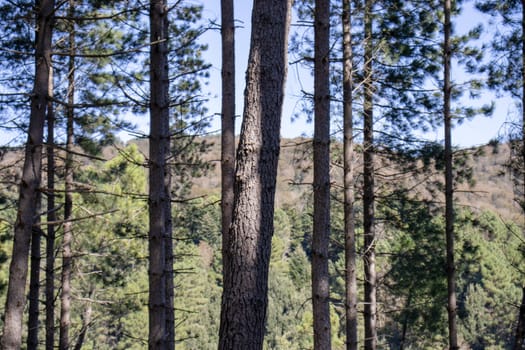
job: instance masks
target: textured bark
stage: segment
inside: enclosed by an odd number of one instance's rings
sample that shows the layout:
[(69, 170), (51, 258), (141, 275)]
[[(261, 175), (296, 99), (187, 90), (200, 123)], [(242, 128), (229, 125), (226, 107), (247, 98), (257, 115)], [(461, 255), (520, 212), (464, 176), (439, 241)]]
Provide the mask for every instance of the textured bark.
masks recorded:
[(363, 145), (364, 149), (363, 154), (364, 167), (363, 172), (363, 210), (364, 232), (364, 255), (363, 253), (365, 278), (364, 285), (364, 296), (365, 350), (375, 350), (377, 338), (376, 325), (376, 296), (377, 292), (376, 279), (375, 252), (376, 239), (375, 228), (375, 200), (374, 189), (375, 185), (374, 170), (374, 135), (373, 100), (374, 91), (373, 82), (373, 69), (372, 16), (373, 0), (366, 0), (364, 18), (365, 40), (364, 65), (364, 118)]
[(445, 156), (445, 217), (446, 225), (445, 229), (446, 239), (446, 261), (447, 281), (448, 301), (447, 306), (448, 316), (449, 348), (452, 350), (459, 349), (457, 339), (457, 328), (456, 317), (457, 313), (456, 298), (455, 270), (454, 253), (454, 224), (453, 193), (453, 163), (451, 133), (452, 124), (450, 107), (451, 99), (451, 45), (450, 41), (451, 31), (451, 0), (444, 0), (444, 41), (443, 49), (444, 59), (444, 84), (443, 88), (444, 100), (444, 126), (445, 148), (444, 152)]
[[(39, 300), (40, 286), (41, 241), (42, 233), (40, 227), (35, 226), (32, 233), (31, 244), (30, 278), (29, 289), (29, 306), (27, 349), (34, 350), (38, 348), (39, 343), (38, 339), (40, 302)], [(39, 212), (41, 200), (41, 192), (37, 197), (37, 212)], [(37, 225), (41, 219), (37, 218)]]
[(221, 16), (222, 60), (222, 100), (221, 123), (221, 202), (222, 224), (222, 245), (223, 267), (228, 265), (225, 252), (228, 246), (228, 233), (232, 217), (234, 193), (235, 153), (235, 37), (234, 14), (234, 7), (233, 0), (221, 0)]
[(174, 347), (173, 304), (173, 267), (168, 265), (173, 261), (171, 222), (170, 182), (169, 170), (167, 164), (169, 153), (170, 138), (169, 129), (169, 98), (168, 93), (169, 87), (168, 64), (168, 9), (166, 0), (150, 1), (150, 40), (155, 43), (150, 48), (150, 137), (149, 170), (149, 336), (148, 343), (149, 349), (169, 349)]
[(330, 0), (315, 0), (314, 37), (314, 126), (313, 153), (313, 186), (314, 194), (312, 249), (312, 288), (314, 348), (320, 350), (326, 350), (331, 349), (331, 332), (329, 299), (330, 295), (329, 284), (328, 253), (330, 230), (330, 82), (329, 78), (330, 28)]
[(342, 16), (343, 30), (343, 93), (344, 105), (343, 109), (344, 129), (344, 196), (345, 250), (345, 304), (346, 326), (346, 350), (357, 350), (358, 346), (358, 337), (357, 328), (358, 324), (357, 315), (357, 282), (356, 259), (357, 261), (355, 231), (354, 208), (354, 171), (353, 167), (354, 155), (353, 132), (352, 98), (353, 82), (352, 76), (353, 66), (352, 61), (353, 55), (352, 51), (351, 30), (351, 7), (350, 0), (343, 0), (343, 12)]
[[(69, 349), (70, 343), (70, 337), (69, 332), (71, 324), (71, 281), (73, 257), (72, 251), (73, 231), (73, 225), (72, 221), (73, 215), (73, 183), (74, 179), (73, 160), (74, 136), (74, 112), (73, 105), (75, 101), (74, 95), (75, 93), (75, 32), (74, 23), (71, 21), (69, 29), (69, 39), (70, 55), (68, 65), (68, 85), (67, 98), (69, 106), (66, 110), (66, 146), (65, 173), (64, 177), (65, 187), (64, 218), (62, 248), (62, 265), (61, 286), (60, 303), (61, 301), (60, 315), (59, 349), (64, 350)], [(75, 4), (73, 0), (69, 0), (69, 6), (68, 15), (72, 17)]]
[[(46, 350), (54, 350), (55, 325), (54, 320), (55, 310), (54, 297), (55, 289), (54, 285), (55, 274), (54, 270), (55, 262), (55, 225), (47, 225), (46, 247), (45, 288), (45, 301), (46, 319), (45, 323), (46, 333), (45, 346)], [(54, 128), (55, 120), (53, 103), (49, 101), (47, 107), (47, 145), (46, 149), (47, 161), (47, 222), (55, 222), (57, 219), (55, 207), (55, 195), (54, 191), (55, 185), (55, 169), (54, 146)], [(49, 84), (49, 95), (53, 97), (53, 70), (51, 69)]]
[(43, 132), (45, 123), (48, 92), (48, 85), (51, 66), (51, 44), (54, 7), (54, 0), (40, 0), (36, 15), (38, 28), (35, 55), (36, 67), (34, 85), (31, 97), (31, 110), (27, 141), (25, 149), (25, 157), (20, 188), (18, 210), (14, 231), (14, 239), (10, 265), (3, 331), (0, 346), (3, 350), (20, 349), (22, 340), (22, 317), (25, 304), (26, 294), (25, 290), (28, 270), (28, 259), (32, 229), (35, 221), (37, 192), (40, 186), (41, 178)]
[(235, 190), (233, 216), (229, 233), (230, 237), (226, 251), (228, 265), (225, 266), (223, 273), (223, 289), (219, 338), (219, 349), (224, 350), (238, 349), (249, 350), (258, 350), (263, 348), (267, 302), (269, 260), (273, 230), (274, 207), (277, 166), (280, 147), (280, 126), (286, 69), (287, 42), (291, 8), (291, 0), (255, 0), (252, 15), (252, 33), (245, 92), (244, 115), (237, 158), (237, 166), (235, 176)]

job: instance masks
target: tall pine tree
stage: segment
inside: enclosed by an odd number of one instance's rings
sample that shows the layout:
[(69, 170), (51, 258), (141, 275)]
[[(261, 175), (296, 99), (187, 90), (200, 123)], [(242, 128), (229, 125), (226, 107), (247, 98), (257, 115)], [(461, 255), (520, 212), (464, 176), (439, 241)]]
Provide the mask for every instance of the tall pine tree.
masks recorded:
[(252, 30), (245, 93), (244, 116), (236, 162), (237, 162), (233, 216), (225, 258), (228, 264), (223, 271), (223, 292), (221, 308), (221, 320), (219, 336), (219, 349), (240, 349), (259, 350), (263, 348), (268, 295), (268, 276), (271, 245), (274, 228), (273, 224), (278, 155), (280, 150), (280, 126), (286, 74), (288, 33), (291, 13), (291, 0), (255, 0), (252, 13)]

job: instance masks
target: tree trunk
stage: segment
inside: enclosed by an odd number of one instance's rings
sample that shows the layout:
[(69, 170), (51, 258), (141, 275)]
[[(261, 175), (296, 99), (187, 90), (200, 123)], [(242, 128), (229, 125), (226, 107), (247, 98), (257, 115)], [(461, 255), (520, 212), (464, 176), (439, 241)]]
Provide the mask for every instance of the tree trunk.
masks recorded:
[(226, 252), (229, 240), (228, 233), (232, 218), (234, 191), (235, 155), (235, 39), (234, 8), (233, 0), (221, 0), (221, 15), (222, 19), (221, 26), (222, 50), (222, 92), (221, 135), (221, 202), (222, 224), (222, 245), (223, 267), (228, 265)]
[(451, 131), (452, 125), (450, 108), (451, 98), (451, 82), (450, 78), (451, 60), (451, 46), (450, 42), (451, 30), (451, 0), (444, 0), (444, 44), (443, 48), (444, 52), (444, 117), (445, 153), (445, 205), (446, 237), (446, 252), (448, 303), (447, 307), (448, 313), (449, 347), (452, 350), (458, 349), (456, 316), (457, 312), (456, 301), (455, 271), (454, 252), (454, 220), (453, 197), (453, 159), (452, 152)]
[[(518, 166), (518, 176), (520, 176), (518, 183), (521, 181), (521, 191), (518, 191), (518, 195), (522, 195), (518, 199), (521, 209), (525, 215), (525, 82), (525, 7), (525, 0), (521, 0), (522, 12), (522, 31), (521, 35), (522, 47), (522, 91), (522, 108), (521, 143), (521, 167)], [(523, 349), (523, 345), (525, 338), (525, 285), (522, 289), (522, 301), (519, 309), (518, 320), (515, 333), (515, 340), (513, 350), (519, 350)]]
[(314, 26), (315, 35), (314, 62), (314, 125), (313, 156), (314, 168), (313, 177), (314, 200), (313, 215), (312, 257), (312, 288), (314, 348), (320, 350), (326, 350), (331, 349), (331, 332), (329, 299), (330, 295), (329, 284), (328, 254), (330, 229), (330, 83), (329, 70), (330, 38), (330, 0), (316, 0)]
[(35, 221), (37, 193), (39, 189), (41, 180), (41, 173), (44, 123), (45, 125), (49, 78), (51, 67), (51, 45), (54, 10), (54, 0), (40, 0), (36, 15), (37, 26), (35, 60), (36, 64), (34, 86), (31, 97), (31, 110), (28, 134), (28, 138), (25, 149), (25, 157), (20, 188), (18, 210), (14, 231), (14, 239), (10, 265), (8, 287), (2, 336), (0, 347), (5, 350), (20, 349), (22, 340), (22, 319), (26, 294), (25, 290), (28, 270), (28, 258), (32, 231)]
[[(40, 274), (41, 252), (41, 243), (42, 231), (39, 226), (34, 226), (32, 233), (31, 244), (30, 278), (29, 289), (29, 309), (27, 347), (29, 350), (33, 350), (37, 349), (39, 344), (38, 339), (40, 302), (39, 298), (40, 290)], [(41, 194), (39, 191), (37, 198), (37, 212), (40, 212), (41, 198)], [(38, 216), (35, 224), (39, 224), (40, 220)]]
[[(409, 318), (409, 314), (407, 313), (404, 318), (402, 324), (401, 338), (400, 343), (399, 350), (404, 350), (406, 340), (406, 336), (408, 328)], [(409, 293), (405, 307), (406, 310), (410, 310), (412, 306), (412, 290), (408, 290)]]
[(230, 238), (226, 252), (228, 265), (223, 270), (223, 289), (219, 338), (219, 349), (224, 350), (236, 349), (251, 350), (259, 350), (263, 348), (267, 303), (269, 261), (273, 231), (274, 207), (277, 167), (280, 147), (280, 125), (286, 73), (288, 31), (290, 20), (291, 0), (255, 0), (252, 15), (252, 31), (250, 52), (246, 80), (244, 116), (237, 158), (234, 204), (232, 223), (229, 232)]
[(376, 330), (376, 288), (375, 244), (376, 245), (375, 225), (374, 166), (374, 137), (373, 100), (374, 93), (373, 80), (373, 69), (372, 16), (373, 0), (366, 0), (364, 18), (365, 41), (364, 64), (364, 119), (363, 160), (364, 160), (363, 187), (364, 255), (363, 253), (365, 278), (364, 285), (364, 293), (365, 350), (375, 350), (377, 337)]
[[(54, 319), (55, 317), (55, 289), (54, 285), (55, 273), (54, 269), (55, 261), (55, 227), (51, 224), (47, 224), (46, 251), (45, 301), (46, 317), (46, 335), (45, 346), (46, 350), (54, 350), (55, 325)], [(47, 222), (54, 222), (57, 220), (55, 204), (55, 195), (54, 191), (55, 185), (54, 129), (55, 120), (53, 103), (50, 100), (47, 105), (47, 148), (46, 146), (47, 157)], [(53, 97), (53, 71), (51, 68), (49, 83), (49, 95)]]
[(353, 68), (352, 57), (353, 59), (351, 36), (351, 7), (350, 0), (343, 0), (343, 12), (342, 16), (343, 28), (343, 91), (344, 145), (344, 196), (345, 250), (345, 285), (346, 289), (345, 302), (346, 328), (346, 350), (357, 350), (358, 346), (357, 329), (357, 281), (356, 260), (357, 258), (356, 249), (354, 211), (354, 174), (353, 163), (354, 159), (353, 128), (352, 99), (353, 80), (352, 75)]
[[(61, 293), (60, 300), (61, 302), (59, 344), (59, 349), (64, 350), (69, 349), (70, 343), (70, 337), (69, 333), (71, 322), (71, 281), (73, 257), (71, 244), (73, 240), (72, 224), (73, 196), (73, 185), (74, 177), (73, 170), (74, 125), (74, 108), (72, 107), (75, 101), (74, 95), (75, 93), (75, 32), (74, 22), (71, 22), (69, 29), (69, 41), (70, 55), (68, 65), (68, 84), (67, 99), (69, 105), (66, 110), (66, 134), (65, 187), (64, 220), (63, 228), (64, 232), (62, 244), (62, 260)], [(68, 15), (72, 18), (75, 5), (73, 0), (69, 0), (69, 6)]]
[(521, 173), (521, 209), (525, 215), (525, 0), (521, 0), (521, 169), (520, 167)]
[(522, 350), (525, 337), (525, 287), (523, 287), (522, 290), (522, 301), (519, 309), (518, 322), (516, 327), (515, 338), (513, 348), (513, 350)]
[(169, 87), (168, 64), (168, 8), (166, 0), (156, 0), (150, 2), (150, 39), (152, 43), (150, 50), (150, 136), (149, 167), (149, 337), (148, 341), (149, 349), (169, 349), (174, 347), (174, 330), (172, 326), (173, 314), (173, 266), (168, 266), (173, 260), (171, 222), (170, 178), (167, 162), (169, 155), (170, 138), (169, 125)]
[[(79, 333), (77, 341), (75, 345), (74, 350), (81, 350), (85, 340), (87, 332), (91, 324), (92, 316), (92, 301), (87, 301), (82, 317), (82, 326)], [(93, 287), (91, 289), (89, 299), (94, 299), (95, 295)]]

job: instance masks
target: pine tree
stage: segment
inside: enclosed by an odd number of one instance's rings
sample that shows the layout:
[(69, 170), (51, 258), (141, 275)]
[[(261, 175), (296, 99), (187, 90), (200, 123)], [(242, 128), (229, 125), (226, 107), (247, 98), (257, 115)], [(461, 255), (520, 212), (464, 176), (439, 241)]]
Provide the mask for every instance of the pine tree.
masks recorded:
[(171, 284), (167, 281), (173, 278), (172, 267), (166, 265), (172, 252), (167, 249), (172, 246), (168, 241), (172, 241), (171, 222), (170, 176), (167, 166), (170, 143), (168, 53), (168, 9), (166, 0), (158, 0), (150, 2), (150, 104), (149, 187), (149, 282), (149, 334), (148, 345), (149, 349), (169, 349), (174, 343), (173, 330), (168, 329), (169, 314), (175, 312), (169, 305), (173, 305), (173, 301), (168, 299), (169, 292), (166, 287)]
[[(70, 57), (68, 57), (67, 88), (66, 130), (64, 182), (65, 193), (64, 194), (64, 216), (62, 246), (61, 248), (62, 254), (61, 292), (60, 299), (60, 318), (59, 349), (66, 350), (70, 348), (71, 344), (70, 334), (71, 322), (71, 304), (72, 294), (71, 285), (73, 262), (73, 253), (72, 249), (73, 233), (73, 191), (74, 171), (73, 167), (74, 127), (74, 110), (76, 83), (76, 65), (75, 60), (76, 42), (75, 23), (71, 21), (67, 27), (68, 37), (68, 43), (70, 51)], [(73, 0), (69, 0), (68, 5), (68, 17), (73, 17), (75, 3)]]
[[(48, 224), (46, 230), (46, 245), (45, 284), (45, 312), (46, 316), (45, 323), (45, 346), (46, 350), (54, 350), (55, 326), (55, 244), (55, 224), (49, 224), (57, 221), (55, 202), (55, 136), (54, 137), (55, 119), (54, 106), (52, 101), (48, 101), (47, 108), (47, 144), (46, 148), (47, 166), (47, 220)], [(49, 88), (49, 95), (53, 97), (53, 69), (51, 69)]]
[[(231, 221), (234, 196), (235, 151), (235, 34), (234, 11), (234, 5), (232, 0), (221, 0), (221, 19), (222, 57), (222, 101), (221, 124), (221, 198), (222, 223), (223, 257), (227, 256), (226, 251), (229, 239), (228, 234)], [(226, 260), (223, 258), (224, 265), (227, 265)]]
[[(486, 72), (488, 87), (494, 90), (506, 92), (520, 103), (521, 120), (519, 119), (514, 122), (510, 135), (513, 156), (509, 163), (515, 184), (515, 198), (525, 214), (525, 107), (525, 54), (525, 2), (514, 0), (503, 1), (481, 0), (476, 2), (477, 8), (495, 18), (498, 23), (498, 28), (490, 44), (493, 53), (492, 58), (482, 70)], [(521, 349), (525, 338), (525, 307), (523, 301), (518, 313), (518, 319), (516, 329), (514, 349)], [(523, 300), (525, 300), (525, 289), (523, 289)]]
[(345, 285), (346, 289), (345, 300), (346, 330), (346, 350), (357, 350), (358, 344), (357, 332), (358, 326), (357, 313), (357, 273), (356, 262), (357, 258), (354, 207), (354, 170), (353, 166), (354, 158), (354, 144), (352, 102), (353, 96), (352, 92), (353, 88), (353, 63), (351, 25), (351, 4), (350, 0), (343, 0), (343, 7), (342, 19), (343, 29), (343, 86), (344, 104), (343, 108), (344, 120), (343, 124), (344, 144), (344, 220), (345, 224), (344, 228), (345, 234)]
[(219, 335), (219, 349), (262, 349), (265, 330), (265, 322), (267, 309), (268, 273), (273, 231), (274, 207), (277, 167), (280, 145), (280, 123), (286, 73), (287, 38), (291, 12), (291, 0), (258, 0), (254, 2), (252, 17), (252, 30), (245, 93), (244, 116), (236, 162), (237, 162), (233, 216), (225, 258), (228, 264), (223, 271), (223, 292), (221, 308), (221, 321)]
[(443, 53), (444, 73), (443, 94), (444, 102), (443, 102), (445, 145), (444, 153), (445, 161), (445, 217), (446, 225), (445, 229), (446, 239), (446, 255), (448, 302), (447, 302), (449, 337), (449, 349), (454, 350), (459, 349), (457, 337), (457, 323), (456, 319), (457, 315), (456, 292), (456, 272), (454, 256), (454, 243), (455, 239), (454, 232), (454, 228), (453, 169), (453, 160), (451, 132), (452, 126), (451, 122), (452, 120), (450, 102), (451, 104), (451, 60), (452, 52), (450, 39), (451, 35), (451, 0), (444, 0), (444, 36)]
[(314, 349), (331, 350), (330, 295), (328, 261), (328, 250), (330, 235), (330, 83), (329, 79), (330, 55), (330, 0), (322, 1), (316, 0), (315, 8), (314, 30), (315, 34), (314, 73), (314, 115), (313, 164), (314, 171), (313, 188), (314, 202), (313, 217), (312, 252), (312, 297), (314, 324)]
[(35, 53), (36, 68), (34, 82), (34, 87), (31, 99), (31, 116), (28, 133), (22, 179), (20, 190), (19, 207), (15, 229), (15, 237), (10, 268), (9, 283), (6, 304), (5, 318), (1, 343), (2, 349), (20, 349), (22, 338), (22, 316), (25, 303), (25, 289), (28, 267), (28, 256), (31, 236), (36, 215), (37, 193), (40, 185), (44, 126), (45, 122), (51, 64), (51, 43), (53, 28), (54, 0), (43, 0), (37, 2), (37, 27)]
[(364, 296), (365, 350), (376, 350), (377, 334), (376, 326), (377, 314), (377, 306), (376, 302), (377, 290), (377, 285), (375, 248), (376, 244), (375, 221), (375, 199), (374, 142), (374, 118), (373, 114), (374, 108), (374, 81), (373, 64), (374, 58), (373, 51), (374, 49), (372, 41), (373, 35), (372, 12), (374, 0), (365, 0), (364, 11), (364, 64), (363, 73), (364, 77), (363, 134), (363, 219), (364, 239), (363, 254), (365, 274), (364, 289)]

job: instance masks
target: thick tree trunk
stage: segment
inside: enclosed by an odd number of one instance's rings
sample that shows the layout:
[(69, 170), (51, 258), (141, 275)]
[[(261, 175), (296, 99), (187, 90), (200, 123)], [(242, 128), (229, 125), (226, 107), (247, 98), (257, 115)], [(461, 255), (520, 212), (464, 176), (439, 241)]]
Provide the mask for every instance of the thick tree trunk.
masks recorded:
[(223, 267), (228, 265), (226, 251), (229, 239), (228, 234), (233, 212), (235, 164), (235, 38), (234, 7), (233, 0), (221, 0), (221, 16), (222, 60), (222, 100), (221, 123), (221, 202), (222, 224), (222, 245)]
[(363, 145), (364, 149), (363, 154), (364, 166), (363, 173), (363, 210), (364, 232), (364, 255), (363, 253), (365, 278), (364, 285), (364, 296), (365, 350), (375, 350), (377, 337), (376, 328), (376, 293), (377, 288), (376, 283), (375, 249), (376, 241), (375, 227), (374, 164), (374, 135), (373, 100), (374, 91), (373, 82), (373, 71), (372, 16), (373, 0), (366, 0), (364, 18), (365, 40), (364, 65), (364, 133)]
[(150, 49), (150, 137), (149, 166), (149, 313), (149, 349), (169, 349), (174, 347), (173, 302), (173, 267), (168, 265), (173, 262), (171, 221), (170, 177), (167, 161), (169, 154), (170, 139), (169, 126), (169, 87), (168, 64), (168, 8), (166, 0), (156, 0), (150, 2), (150, 39), (153, 44)]
[(326, 350), (331, 349), (331, 332), (329, 299), (330, 295), (329, 284), (328, 254), (330, 229), (330, 79), (329, 75), (330, 33), (330, 0), (316, 0), (314, 26), (315, 35), (314, 72), (314, 106), (313, 175), (314, 205), (313, 212), (312, 259), (312, 288), (314, 348), (320, 350)]
[(280, 126), (287, 62), (286, 57), (291, 8), (291, 0), (255, 0), (252, 15), (252, 31), (250, 53), (246, 81), (244, 116), (237, 158), (234, 205), (232, 222), (229, 233), (230, 237), (226, 251), (228, 265), (225, 266), (223, 273), (223, 290), (219, 339), (219, 349), (224, 350), (236, 349), (251, 350), (259, 350), (263, 348), (267, 303), (269, 261), (273, 231), (274, 203), (278, 157), (280, 148)]
[(446, 248), (446, 260), (448, 299), (447, 309), (448, 313), (449, 347), (452, 350), (458, 349), (456, 315), (457, 313), (456, 296), (454, 250), (454, 220), (453, 197), (453, 163), (451, 133), (452, 124), (450, 108), (451, 98), (451, 79), (450, 75), (451, 63), (451, 46), (450, 42), (451, 30), (451, 0), (444, 0), (444, 15), (445, 19), (444, 26), (444, 85), (443, 89), (444, 97), (444, 117), (445, 153), (445, 194)]
[[(55, 229), (54, 225), (47, 225), (46, 250), (46, 266), (45, 287), (46, 335), (45, 346), (46, 350), (54, 350), (55, 325), (54, 319), (55, 311), (55, 289), (54, 285), (55, 274), (54, 270), (55, 262)], [(55, 169), (54, 146), (54, 125), (55, 119), (54, 114), (53, 103), (49, 100), (47, 108), (47, 148), (46, 146), (47, 157), (47, 222), (56, 222), (55, 194), (54, 192), (55, 184)], [(53, 85), (51, 73), (49, 94), (52, 96)]]
[(3, 331), (0, 346), (3, 350), (20, 349), (22, 340), (22, 319), (26, 295), (25, 289), (27, 280), (28, 266), (28, 258), (32, 231), (35, 221), (37, 192), (39, 191), (41, 176), (43, 134), (46, 115), (49, 76), (51, 68), (51, 45), (54, 9), (54, 0), (40, 0), (36, 15), (37, 19), (37, 38), (35, 54), (36, 68), (34, 86), (31, 97), (31, 110), (27, 142), (25, 152), (25, 158), (20, 189), (17, 219), (15, 224), (13, 248), (10, 265)]
[(353, 166), (354, 156), (353, 133), (352, 97), (353, 81), (353, 68), (352, 57), (353, 59), (351, 36), (351, 5), (350, 0), (343, 0), (343, 12), (342, 16), (343, 28), (343, 96), (344, 142), (344, 201), (345, 245), (345, 287), (346, 345), (346, 350), (357, 350), (358, 346), (357, 319), (357, 277), (356, 262), (357, 258), (356, 249), (355, 227), (354, 214), (354, 171)]

